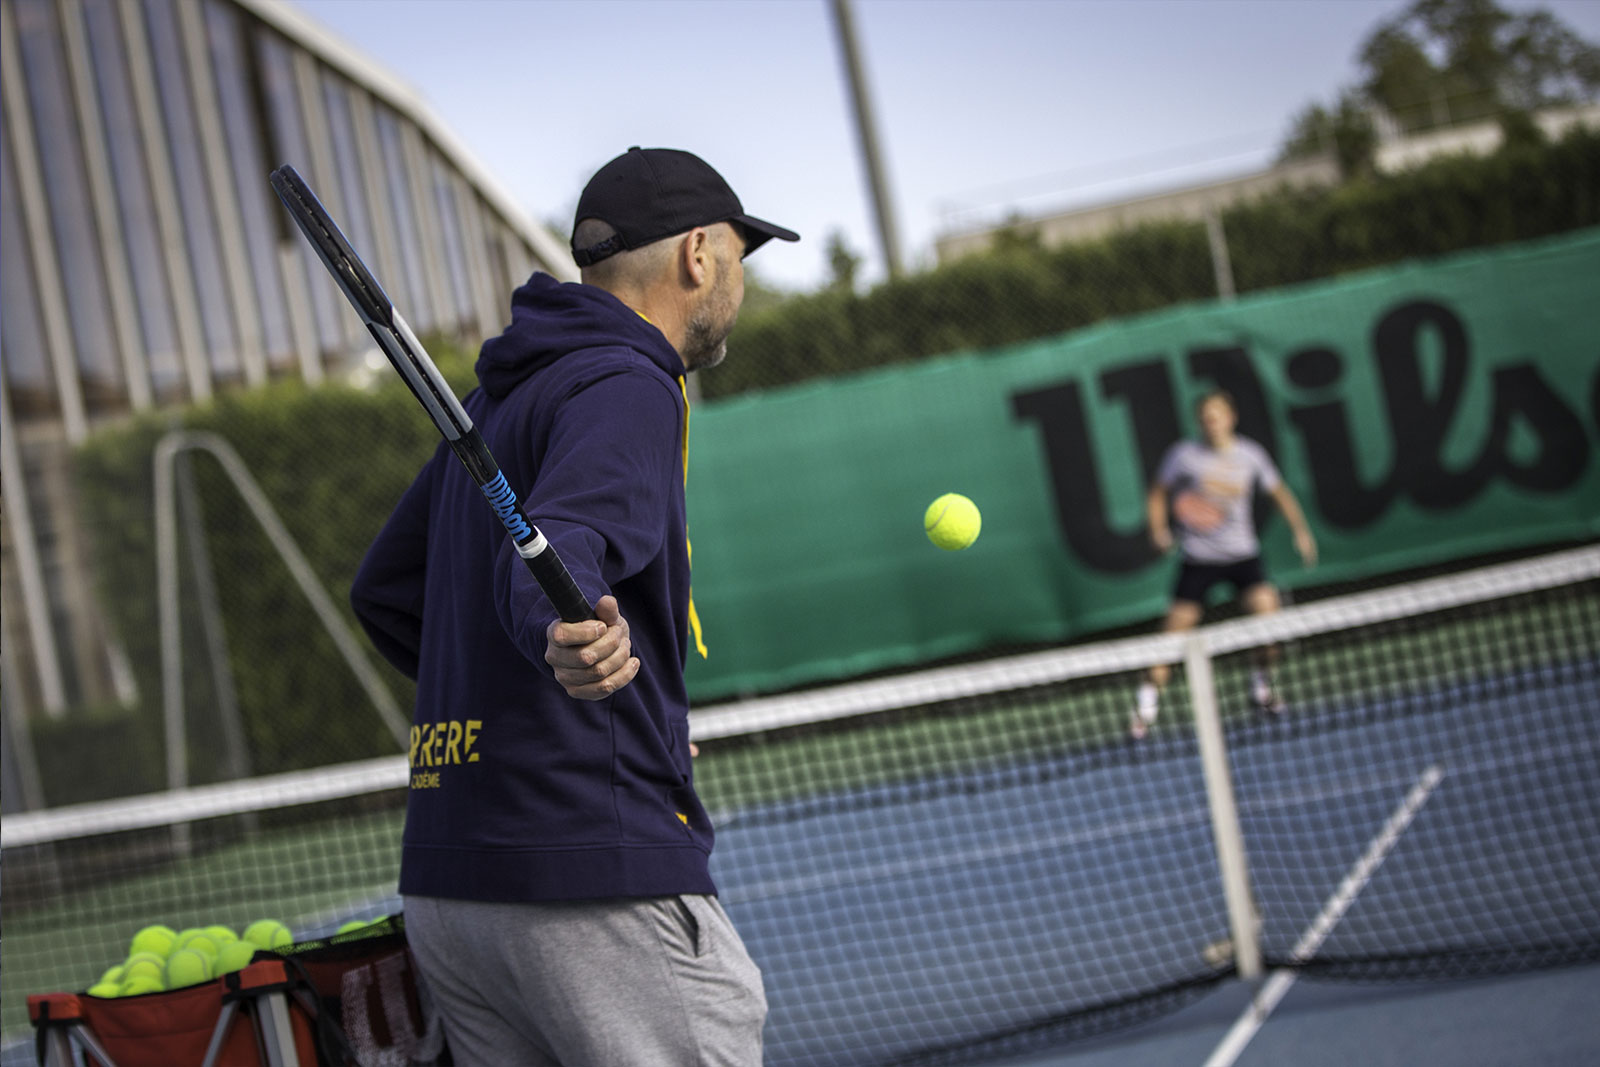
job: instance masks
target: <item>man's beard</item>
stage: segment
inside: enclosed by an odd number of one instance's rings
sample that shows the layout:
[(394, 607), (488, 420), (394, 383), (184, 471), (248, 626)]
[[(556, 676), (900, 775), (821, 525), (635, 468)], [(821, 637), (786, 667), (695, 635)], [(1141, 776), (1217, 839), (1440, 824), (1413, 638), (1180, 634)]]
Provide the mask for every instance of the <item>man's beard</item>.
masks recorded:
[(686, 369), (692, 371), (714, 367), (723, 361), (727, 352), (726, 341), (736, 321), (738, 309), (729, 298), (726, 285), (719, 285), (691, 315), (687, 323), (682, 356)]

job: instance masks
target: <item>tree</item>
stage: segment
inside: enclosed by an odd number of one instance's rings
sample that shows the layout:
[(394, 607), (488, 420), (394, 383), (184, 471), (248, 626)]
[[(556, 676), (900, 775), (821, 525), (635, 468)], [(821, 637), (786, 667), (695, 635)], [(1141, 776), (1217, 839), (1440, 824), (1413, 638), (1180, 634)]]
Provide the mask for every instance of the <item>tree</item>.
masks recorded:
[(862, 256), (850, 247), (842, 230), (834, 229), (828, 235), (825, 252), (830, 270), (830, 279), (826, 287), (833, 290), (848, 292), (854, 292), (858, 273), (863, 260)]
[(1038, 227), (1032, 224), (1018, 211), (1013, 211), (1007, 219), (1005, 225), (995, 231), (993, 238), (992, 251), (999, 254), (1038, 253), (1044, 250), (1043, 238)]
[(1593, 99), (1600, 91), (1600, 51), (1545, 10), (1513, 15), (1491, 0), (1416, 0), (1407, 9), (1376, 27), (1360, 48), (1361, 82), (1343, 91), (1336, 110), (1313, 104), (1298, 114), (1282, 149), (1283, 158), (1297, 158), (1323, 151), (1337, 150), (1341, 160), (1359, 159), (1360, 132), (1346, 114), (1346, 143), (1341, 151), (1334, 136), (1339, 114), (1351, 109), (1384, 113), (1401, 131), (1415, 132), (1467, 121), (1494, 119), (1505, 122), (1508, 111), (1526, 112)]
[(1519, 151), (1539, 148), (1545, 145), (1548, 140), (1543, 131), (1529, 112), (1518, 108), (1507, 108), (1499, 117), (1501, 132), (1501, 151)]
[(1369, 111), (1356, 93), (1347, 90), (1334, 110), (1329, 110), (1320, 105), (1311, 104), (1296, 117), (1289, 137), (1280, 155), (1284, 159), (1303, 158), (1330, 153), (1336, 161), (1342, 178), (1348, 179), (1367, 174), (1372, 170), (1377, 134)]
[(1543, 106), (1571, 104), (1594, 98), (1600, 88), (1600, 49), (1584, 41), (1548, 13), (1540, 11), (1526, 16), (1513, 27), (1507, 42), (1504, 69), (1506, 104), (1528, 110)]

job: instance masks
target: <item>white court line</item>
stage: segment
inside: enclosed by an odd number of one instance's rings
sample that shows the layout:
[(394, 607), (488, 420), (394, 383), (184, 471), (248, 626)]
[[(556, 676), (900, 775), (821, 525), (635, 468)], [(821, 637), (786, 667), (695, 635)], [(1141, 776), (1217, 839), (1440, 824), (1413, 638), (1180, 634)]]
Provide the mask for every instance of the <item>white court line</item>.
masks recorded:
[[(1124, 820), (980, 848), (959, 848), (953, 852), (918, 852), (915, 857), (798, 876), (762, 880), (724, 891), (724, 902), (760, 900), (795, 893), (863, 885), (884, 878), (940, 870), (986, 860), (1004, 859), (1187, 825), (1201, 826), (1209, 820), (1204, 808), (1181, 813)], [(1272, 794), (1241, 805), (1242, 813), (1257, 815), (1384, 790), (1404, 783), (1399, 775), (1373, 776), (1339, 786), (1325, 785), (1293, 792)], [(1458, 777), (1507, 769), (1521, 769), (1549, 759), (1563, 759), (1600, 750), (1600, 745), (1549, 745), (1505, 759), (1485, 759), (1456, 765), (1452, 772)], [(737, 822), (736, 812), (713, 816), (714, 825), (720, 830)], [(1430, 768), (1421, 781), (1438, 768)]]
[[(1435, 763), (1426, 770), (1325, 904), (1321, 912), (1304, 933), (1291, 952), (1291, 961), (1301, 962), (1312, 956), (1360, 893), (1444, 776), (1441, 767)], [(1231, 1067), (1298, 978), (1298, 972), (1290, 967), (1273, 972), (1219, 1045), (1205, 1062), (1204, 1067)]]

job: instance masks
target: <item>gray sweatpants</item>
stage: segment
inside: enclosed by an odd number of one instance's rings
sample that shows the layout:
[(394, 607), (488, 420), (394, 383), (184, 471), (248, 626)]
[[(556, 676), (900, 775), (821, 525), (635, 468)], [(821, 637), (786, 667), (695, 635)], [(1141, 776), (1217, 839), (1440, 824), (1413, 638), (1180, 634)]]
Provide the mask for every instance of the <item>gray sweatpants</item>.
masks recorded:
[(538, 903), (490, 903), (407, 896), (404, 913), (407, 936), (429, 990), (444, 1018), (446, 1033), (457, 1067), (757, 1067), (762, 1060), (761, 1032), (767, 1009), (760, 973), (716, 898), (704, 896)]

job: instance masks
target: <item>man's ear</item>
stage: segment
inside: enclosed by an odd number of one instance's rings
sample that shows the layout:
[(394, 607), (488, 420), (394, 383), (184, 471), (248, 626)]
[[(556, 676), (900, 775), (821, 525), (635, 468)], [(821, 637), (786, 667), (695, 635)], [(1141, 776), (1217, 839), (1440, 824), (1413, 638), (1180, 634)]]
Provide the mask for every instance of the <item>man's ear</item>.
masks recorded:
[(695, 288), (707, 283), (712, 255), (711, 241), (709, 231), (703, 227), (696, 227), (688, 232), (680, 246), (680, 263), (687, 279)]

